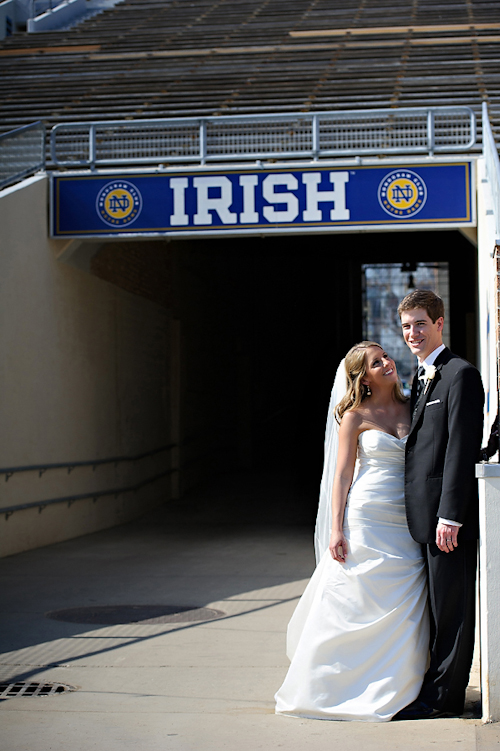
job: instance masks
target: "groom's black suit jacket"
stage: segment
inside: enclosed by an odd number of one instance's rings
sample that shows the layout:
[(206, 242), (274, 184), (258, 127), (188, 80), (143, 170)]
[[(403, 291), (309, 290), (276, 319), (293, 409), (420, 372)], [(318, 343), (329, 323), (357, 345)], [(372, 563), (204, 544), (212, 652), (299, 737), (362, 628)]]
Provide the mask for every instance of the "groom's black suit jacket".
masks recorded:
[[(458, 539), (478, 539), (478, 504), (477, 483), (475, 479), (475, 464), (478, 460), (482, 434), (484, 393), (479, 373), (475, 367), (446, 348), (437, 357), (435, 363), (436, 373), (426, 393), (421, 395), (413, 415), (410, 431), (406, 444), (405, 493), (406, 510), (410, 533), (418, 543), (434, 543), (439, 517), (462, 523)], [(413, 411), (415, 405), (416, 386), (414, 381), (411, 405)]]

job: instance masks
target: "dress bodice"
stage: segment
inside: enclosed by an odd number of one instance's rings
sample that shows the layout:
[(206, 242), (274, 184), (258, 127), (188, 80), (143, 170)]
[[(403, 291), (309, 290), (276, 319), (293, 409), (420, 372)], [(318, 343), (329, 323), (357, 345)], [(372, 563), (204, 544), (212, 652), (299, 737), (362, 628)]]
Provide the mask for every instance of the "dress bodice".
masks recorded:
[(392, 435), (377, 429), (369, 429), (360, 434), (358, 440), (358, 470), (349, 492), (344, 522), (350, 525), (354, 524), (391, 523), (406, 525), (406, 516), (404, 503), (405, 437), (400, 439)]
[(364, 430), (359, 436), (358, 441), (358, 457), (360, 470), (370, 466), (374, 467), (379, 466), (390, 466), (396, 471), (400, 471), (404, 469), (406, 436), (399, 438), (390, 434), (377, 429)]

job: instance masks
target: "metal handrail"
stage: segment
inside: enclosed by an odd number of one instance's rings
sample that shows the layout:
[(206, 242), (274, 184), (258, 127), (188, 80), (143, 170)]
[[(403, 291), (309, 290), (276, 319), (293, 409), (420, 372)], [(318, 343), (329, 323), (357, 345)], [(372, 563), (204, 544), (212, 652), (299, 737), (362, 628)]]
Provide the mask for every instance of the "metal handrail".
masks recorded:
[(76, 467), (92, 466), (94, 470), (98, 466), (106, 464), (116, 464), (124, 462), (134, 462), (157, 454), (172, 449), (177, 448), (177, 444), (170, 444), (136, 455), (125, 455), (103, 459), (58, 463), (48, 463), (37, 465), (27, 465), (12, 467), (0, 468), (0, 475), (4, 473), (6, 481), (14, 474), (20, 472), (38, 471), (40, 478), (47, 470), (60, 469), (68, 469), (68, 474)]
[(18, 181), (32, 174), (45, 167), (45, 128), (41, 120), (31, 124), (0, 135), (0, 189)]
[(406, 154), (468, 151), (476, 145), (476, 124), (474, 112), (468, 106), (452, 107), (430, 107), (281, 114), (217, 116), (210, 117), (106, 121), (62, 123), (53, 127), (50, 137), (52, 162), (57, 166), (94, 168), (101, 165), (169, 164), (197, 162), (201, 163), (269, 159), (310, 158), (346, 156)]
[[(31, 18), (35, 18), (38, 15), (47, 11), (48, 10), (53, 11), (53, 0), (44, 0), (43, 4), (45, 6), (41, 13), (36, 11), (37, 4), (40, 5), (40, 0), (31, 0)], [(54, 0), (55, 5), (59, 5), (64, 0)]]
[(493, 208), (495, 220), (496, 240), (496, 245), (500, 245), (500, 161), (489, 119), (487, 103), (483, 101), (482, 110), (483, 152), (486, 164), (486, 170), (493, 199)]
[(135, 485), (98, 491), (93, 491), (80, 494), (54, 498), (5, 507), (0, 507), (0, 514), (4, 514), (7, 520), (14, 512), (31, 508), (38, 508), (40, 514), (46, 506), (55, 504), (68, 503), (68, 508), (75, 501), (91, 498), (95, 501), (102, 497), (114, 495), (116, 497), (121, 494), (129, 492), (136, 492), (143, 487), (180, 470), (176, 468), (172, 468), (147, 479)]

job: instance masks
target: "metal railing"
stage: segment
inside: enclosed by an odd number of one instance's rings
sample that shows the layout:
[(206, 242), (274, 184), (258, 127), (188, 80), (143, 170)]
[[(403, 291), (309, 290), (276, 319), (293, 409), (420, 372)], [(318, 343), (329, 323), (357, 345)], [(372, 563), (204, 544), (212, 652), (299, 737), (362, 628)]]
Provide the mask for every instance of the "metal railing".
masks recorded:
[(172, 474), (178, 471), (176, 468), (172, 468), (140, 482), (134, 485), (88, 492), (60, 497), (31, 502), (0, 508), (0, 514), (4, 514), (7, 520), (14, 513), (18, 511), (34, 508), (38, 508), (40, 514), (47, 506), (56, 504), (67, 503), (69, 508), (75, 501), (93, 498), (94, 503), (100, 498), (114, 496), (115, 498), (126, 493), (135, 493), (144, 487)]
[(8, 481), (14, 474), (22, 472), (38, 472), (40, 478), (46, 472), (50, 470), (61, 469), (67, 469), (69, 474), (74, 468), (91, 467), (95, 470), (99, 466), (110, 464), (116, 465), (125, 462), (134, 462), (177, 448), (177, 444), (168, 444), (139, 454), (129, 455), (123, 455), (101, 459), (68, 462), (56, 463), (48, 463), (32, 465), (19, 465), (12, 467), (0, 467), (0, 475), (5, 475), (5, 481)]
[(81, 122), (58, 124), (51, 130), (51, 158), (54, 165), (69, 167), (92, 167), (111, 165), (198, 163), (249, 160), (407, 154), (432, 154), (440, 152), (462, 152), (470, 149), (476, 144), (476, 125), (474, 112), (469, 107), (422, 107), (412, 108), (335, 112), (229, 116), (225, 117), (179, 118), (150, 120)]
[(31, 18), (33, 18), (49, 10), (51, 11), (66, 0), (31, 0), (30, 6)]
[(45, 128), (42, 122), (38, 121), (30, 125), (25, 126), (4, 134), (0, 135), (0, 188), (16, 182), (44, 168), (45, 164)]
[[(179, 471), (177, 467), (173, 467), (133, 485), (87, 491), (83, 493), (73, 494), (8, 506), (0, 507), (0, 514), (4, 514), (7, 520), (14, 512), (37, 507), (40, 513), (48, 505), (67, 503), (69, 507), (75, 501), (92, 498), (94, 502), (103, 497), (117, 496), (132, 492), (137, 492), (145, 486)], [(0, 468), (0, 475), (4, 474), (6, 483), (14, 474), (26, 472), (37, 472), (40, 478), (48, 470), (67, 469), (68, 473), (77, 468), (92, 467), (93, 471), (99, 466), (110, 464), (116, 465), (126, 462), (136, 462), (176, 448), (178, 444), (169, 444), (139, 454), (114, 456), (110, 458), (57, 463), (48, 463), (33, 465), (22, 465)]]
[(483, 153), (486, 164), (486, 169), (493, 199), (496, 236), (497, 245), (500, 244), (500, 161), (489, 119), (488, 112), (487, 103), (483, 101), (482, 110)]

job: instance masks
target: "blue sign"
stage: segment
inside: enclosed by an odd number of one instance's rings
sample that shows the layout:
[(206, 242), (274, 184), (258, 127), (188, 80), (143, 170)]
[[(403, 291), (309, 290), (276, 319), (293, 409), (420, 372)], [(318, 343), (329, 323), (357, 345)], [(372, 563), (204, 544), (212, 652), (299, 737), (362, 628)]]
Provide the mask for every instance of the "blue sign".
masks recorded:
[(234, 171), (203, 168), (169, 172), (114, 175), (53, 175), (51, 197), (51, 236), (56, 237), (93, 237), (137, 235), (215, 235), (275, 231), (319, 231), (378, 228), (400, 226), (428, 227), (474, 224), (472, 172), (471, 160), (454, 163), (419, 164), (404, 166), (363, 166), (354, 168), (321, 166), (266, 168)]

